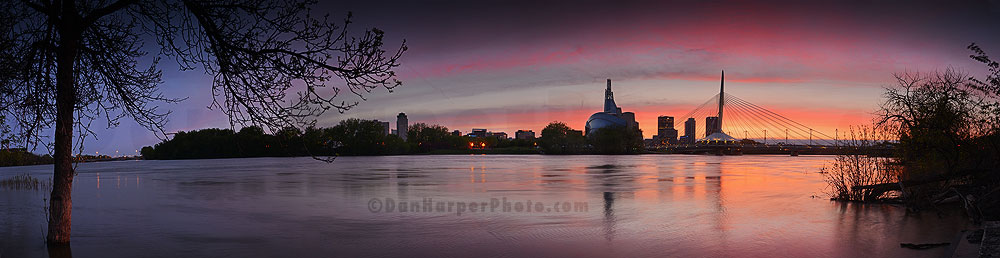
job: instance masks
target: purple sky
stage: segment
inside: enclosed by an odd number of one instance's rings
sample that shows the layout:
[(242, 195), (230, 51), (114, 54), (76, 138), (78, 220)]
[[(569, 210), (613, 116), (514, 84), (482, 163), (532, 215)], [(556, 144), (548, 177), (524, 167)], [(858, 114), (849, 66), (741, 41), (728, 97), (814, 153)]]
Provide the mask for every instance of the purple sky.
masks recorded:
[[(953, 68), (977, 75), (985, 70), (969, 58), (965, 47), (974, 41), (992, 53), (1000, 53), (1000, 1), (943, 1), (935, 2), (889, 1), (839, 2), (801, 4), (793, 1), (764, 4), (747, 2), (680, 3), (596, 1), (534, 2), (490, 1), (412, 1), (408, 2), (354, 1), (346, 3), (325, 2), (315, 10), (341, 18), (348, 11), (354, 12), (356, 30), (373, 26), (387, 31), (387, 45), (395, 48), (404, 37), (410, 47), (397, 71), (405, 84), (391, 93), (379, 91), (369, 95), (369, 101), (344, 114), (331, 113), (319, 118), (321, 126), (331, 126), (348, 117), (394, 121), (397, 113), (406, 112), (410, 121), (441, 125), (466, 132), (475, 127), (512, 133), (519, 129), (541, 130), (549, 121), (561, 121), (581, 130), (589, 114), (602, 110), (604, 81), (612, 78), (617, 102), (625, 111), (635, 112), (646, 137), (655, 134), (655, 120), (658, 115), (682, 116), (718, 92), (718, 73), (725, 68), (727, 92), (829, 134), (866, 122), (878, 104), (882, 88), (891, 85), (893, 72), (932, 71)], [(200, 71), (178, 72), (174, 67), (164, 66), (164, 94), (173, 97), (190, 97), (184, 103), (163, 106), (173, 112), (167, 131), (230, 126), (220, 111), (208, 110), (211, 78)], [(136, 149), (157, 143), (156, 138), (131, 121), (124, 121), (120, 127), (111, 129), (94, 126), (100, 140), (87, 140), (85, 152), (133, 154)]]

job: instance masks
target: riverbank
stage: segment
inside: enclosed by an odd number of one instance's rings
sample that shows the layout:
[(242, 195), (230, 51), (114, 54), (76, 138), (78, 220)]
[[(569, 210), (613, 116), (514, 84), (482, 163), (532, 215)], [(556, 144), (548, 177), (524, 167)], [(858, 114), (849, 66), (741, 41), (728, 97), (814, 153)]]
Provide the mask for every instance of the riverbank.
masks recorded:
[[(139, 156), (113, 157), (107, 156), (87, 156), (82, 158), (78, 156), (74, 162), (81, 163), (102, 162), (113, 161), (136, 160), (141, 160), (143, 157)], [(0, 163), (0, 167), (12, 167), (23, 166), (46, 165), (50, 165), (54, 163), (51, 157), (48, 158), (44, 158), (37, 162), (6, 163)], [(42, 156), (46, 157), (49, 155)]]

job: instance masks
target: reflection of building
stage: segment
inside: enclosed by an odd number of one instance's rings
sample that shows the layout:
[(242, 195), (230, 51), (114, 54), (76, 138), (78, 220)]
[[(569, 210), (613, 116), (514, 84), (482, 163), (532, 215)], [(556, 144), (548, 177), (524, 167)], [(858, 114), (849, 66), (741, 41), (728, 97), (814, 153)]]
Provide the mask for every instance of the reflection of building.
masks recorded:
[(632, 129), (638, 128), (638, 124), (635, 120), (635, 115), (631, 112), (622, 112), (621, 108), (616, 105), (611, 87), (611, 80), (607, 79), (607, 86), (604, 99), (605, 101), (603, 112), (594, 113), (588, 120), (585, 126), (586, 134), (589, 135), (599, 129), (610, 127), (624, 127)]
[(515, 132), (515, 139), (522, 139), (527, 140), (534, 139), (535, 137), (535, 133), (531, 130), (519, 130)]
[(654, 138), (654, 142), (658, 144), (677, 144), (678, 131), (674, 127), (674, 117), (668, 116), (659, 116), (657, 120), (658, 122), (657, 130), (657, 134)]
[(397, 117), (397, 135), (404, 140), (406, 140), (407, 136), (408, 128), (408, 121), (407, 116), (403, 113), (399, 113)]
[(695, 142), (696, 136), (696, 120), (693, 118), (688, 118), (685, 122), (684, 133), (683, 140), (680, 141), (681, 143), (686, 144), (692, 144)]

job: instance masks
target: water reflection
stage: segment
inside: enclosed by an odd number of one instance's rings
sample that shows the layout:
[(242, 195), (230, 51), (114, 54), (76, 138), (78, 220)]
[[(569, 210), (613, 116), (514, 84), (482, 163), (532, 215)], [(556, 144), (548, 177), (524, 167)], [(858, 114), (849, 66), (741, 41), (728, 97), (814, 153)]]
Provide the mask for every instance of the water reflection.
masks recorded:
[(615, 222), (614, 207), (614, 193), (610, 192), (603, 192), (604, 216), (604, 224), (605, 238), (610, 241), (613, 237), (614, 233)]
[[(74, 187), (74, 226), (73, 251), (77, 256), (92, 257), (179, 256), (210, 257), (220, 255), (250, 257), (326, 256), (333, 253), (344, 256), (410, 257), (415, 256), (575, 256), (658, 257), (666, 256), (780, 256), (827, 257), (876, 256), (942, 256), (947, 249), (915, 251), (898, 248), (899, 242), (949, 242), (967, 224), (961, 214), (908, 214), (901, 207), (837, 203), (811, 196), (822, 195), (822, 176), (814, 172), (830, 157), (744, 156), (733, 157), (652, 155), (632, 156), (453, 156), (342, 157), (332, 164), (293, 158), (85, 163), (78, 168), (77, 185), (97, 187)], [(70, 253), (49, 249), (39, 241), (44, 225), (43, 192), (2, 192), (0, 200), (0, 257), (35, 257)], [(366, 207), (371, 198), (390, 198), (400, 201), (417, 201), (427, 198), (443, 201), (489, 201), (494, 198), (549, 204), (557, 202), (584, 202), (591, 209), (581, 212), (478, 212), (459, 215), (452, 213), (373, 213)], [(50, 177), (51, 166), (0, 168), (0, 177), (25, 170), (39, 177)]]

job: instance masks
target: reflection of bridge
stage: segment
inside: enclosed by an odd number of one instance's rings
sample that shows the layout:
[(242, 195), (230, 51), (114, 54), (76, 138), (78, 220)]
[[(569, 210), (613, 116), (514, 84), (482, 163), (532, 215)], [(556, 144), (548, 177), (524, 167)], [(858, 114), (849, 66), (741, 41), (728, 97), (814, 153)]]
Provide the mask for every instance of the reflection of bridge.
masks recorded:
[[(782, 115), (727, 93), (724, 90), (724, 71), (719, 93), (676, 121), (683, 123), (685, 132), (678, 144), (660, 146), (655, 149), (673, 153), (759, 154), (827, 154), (848, 153), (852, 151), (842, 146), (838, 132), (831, 136), (792, 120)], [(699, 125), (699, 117), (704, 121)]]

